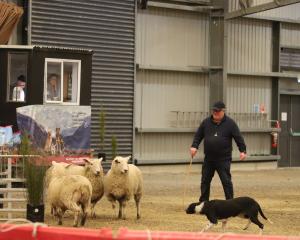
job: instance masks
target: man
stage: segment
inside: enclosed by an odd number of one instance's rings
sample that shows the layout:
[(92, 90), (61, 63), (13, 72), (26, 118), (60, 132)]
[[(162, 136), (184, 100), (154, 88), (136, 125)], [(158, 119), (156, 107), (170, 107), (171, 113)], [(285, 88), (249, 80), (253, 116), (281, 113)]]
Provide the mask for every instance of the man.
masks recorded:
[(13, 89), (12, 98), (13, 101), (24, 102), (25, 100), (25, 94), (24, 90), (26, 86), (26, 82), (25, 77), (24, 75), (20, 75), (17, 79), (16, 85)]
[(191, 157), (195, 156), (200, 143), (204, 138), (204, 153), (205, 155), (204, 162), (202, 166), (201, 191), (201, 195), (199, 199), (200, 202), (209, 200), (210, 190), (210, 184), (216, 170), (222, 183), (226, 199), (230, 199), (233, 198), (233, 185), (231, 179), (230, 169), (232, 157), (232, 137), (235, 141), (240, 151), (240, 159), (243, 160), (246, 158), (246, 145), (238, 127), (234, 120), (229, 117), (225, 114), (225, 104), (221, 101), (218, 102), (214, 103), (211, 116), (203, 120), (203, 121), (195, 134), (193, 142), (190, 151)]
[(47, 100), (50, 101), (60, 101), (60, 85), (59, 76), (56, 74), (50, 74), (47, 81)]

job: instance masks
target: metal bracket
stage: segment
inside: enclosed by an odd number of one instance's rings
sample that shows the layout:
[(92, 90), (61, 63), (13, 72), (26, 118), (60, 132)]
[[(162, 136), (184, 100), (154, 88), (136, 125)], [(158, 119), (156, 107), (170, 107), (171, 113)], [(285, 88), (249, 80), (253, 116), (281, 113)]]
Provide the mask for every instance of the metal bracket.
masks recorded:
[(291, 136), (296, 137), (300, 137), (300, 132), (293, 132), (292, 128), (290, 128), (290, 132)]

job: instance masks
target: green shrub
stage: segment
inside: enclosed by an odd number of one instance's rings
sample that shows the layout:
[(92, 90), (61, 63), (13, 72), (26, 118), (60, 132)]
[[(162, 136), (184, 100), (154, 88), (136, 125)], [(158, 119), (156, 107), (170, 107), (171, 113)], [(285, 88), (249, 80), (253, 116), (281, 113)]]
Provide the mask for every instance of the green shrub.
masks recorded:
[(112, 155), (112, 159), (114, 159), (117, 155), (117, 140), (115, 136), (113, 134), (111, 142)]
[(20, 155), (23, 155), (22, 159), (24, 164), (24, 176), (26, 180), (25, 184), (27, 191), (27, 196), (28, 204), (33, 205), (39, 205), (43, 203), (44, 180), (45, 173), (47, 168), (42, 159), (38, 156), (34, 157), (29, 157), (29, 155), (34, 155), (35, 151), (33, 150), (31, 142), (29, 137), (27, 133), (24, 133), (21, 138), (21, 142), (19, 152)]

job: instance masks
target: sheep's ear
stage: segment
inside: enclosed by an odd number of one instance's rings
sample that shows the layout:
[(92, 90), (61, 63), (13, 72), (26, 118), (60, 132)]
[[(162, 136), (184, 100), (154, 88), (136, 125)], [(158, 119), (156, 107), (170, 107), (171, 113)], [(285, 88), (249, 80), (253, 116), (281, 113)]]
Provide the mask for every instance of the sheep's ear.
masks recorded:
[(52, 161), (52, 165), (54, 166), (57, 165), (56, 161)]
[(127, 162), (131, 159), (131, 155), (130, 155), (125, 158), (127, 161)]
[(86, 163), (90, 163), (92, 162), (88, 159), (83, 158), (85, 159), (82, 160)]
[(103, 157), (102, 157), (98, 159), (100, 162), (100, 164), (103, 160)]

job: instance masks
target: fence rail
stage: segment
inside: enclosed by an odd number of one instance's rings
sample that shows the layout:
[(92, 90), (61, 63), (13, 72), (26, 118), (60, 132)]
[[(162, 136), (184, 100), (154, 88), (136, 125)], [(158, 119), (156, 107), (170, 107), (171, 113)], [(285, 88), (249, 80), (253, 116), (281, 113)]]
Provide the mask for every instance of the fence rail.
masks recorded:
[(23, 187), (25, 181), (24, 176), (24, 168), (23, 170), (24, 162), (24, 157), (29, 158), (38, 157), (35, 155), (0, 155), (0, 210), (1, 216), (0, 220), (6, 220), (14, 218), (14, 214), (25, 213), (27, 211), (23, 208), (26, 206), (26, 188)]

